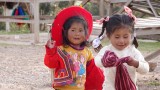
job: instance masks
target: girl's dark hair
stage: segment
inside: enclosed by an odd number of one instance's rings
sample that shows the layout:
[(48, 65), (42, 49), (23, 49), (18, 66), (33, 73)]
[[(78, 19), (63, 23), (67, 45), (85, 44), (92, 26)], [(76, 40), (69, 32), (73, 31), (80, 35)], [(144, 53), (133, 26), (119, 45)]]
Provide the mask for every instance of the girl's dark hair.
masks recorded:
[[(63, 26), (62, 34), (63, 40), (63, 45), (66, 46), (70, 44), (71, 43), (68, 39), (68, 31), (73, 23), (78, 22), (76, 23), (81, 23), (84, 27), (85, 32), (85, 36), (89, 35), (88, 34), (88, 25), (86, 21), (83, 17), (79, 16), (74, 16), (69, 18), (65, 21), (65, 22)], [(83, 41), (85, 42), (82, 42), (80, 46), (86, 46), (87, 42), (87, 40)]]
[[(120, 14), (116, 14), (114, 15), (111, 17), (110, 17), (108, 21), (106, 21), (104, 19), (102, 27), (102, 31), (99, 36), (99, 37), (103, 35), (103, 34), (106, 29), (106, 34), (110, 37), (111, 34), (114, 33), (115, 30), (122, 28), (129, 28), (129, 29), (133, 36), (135, 35), (133, 35), (134, 33), (134, 27), (135, 21), (134, 23), (134, 18), (132, 18), (125, 14), (121, 15)], [(136, 39), (136, 37), (134, 37), (133, 43), (137, 49), (138, 46), (138, 43)], [(105, 19), (107, 17), (103, 18)]]

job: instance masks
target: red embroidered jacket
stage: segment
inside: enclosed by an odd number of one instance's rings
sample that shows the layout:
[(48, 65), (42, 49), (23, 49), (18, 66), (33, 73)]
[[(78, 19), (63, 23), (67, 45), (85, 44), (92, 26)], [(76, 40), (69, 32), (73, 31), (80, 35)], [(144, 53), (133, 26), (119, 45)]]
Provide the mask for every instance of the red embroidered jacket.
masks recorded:
[[(95, 65), (94, 60), (91, 60), (87, 62), (86, 71), (86, 77), (85, 90), (102, 90), (102, 86), (104, 79), (104, 78), (102, 70)], [(55, 74), (55, 75), (59, 73), (56, 73), (58, 71), (61, 69), (64, 69), (65, 67), (64, 61), (60, 59), (62, 58), (58, 55), (60, 54), (57, 54), (57, 49), (51, 50), (47, 47), (46, 48), (46, 54), (44, 60), (45, 65), (50, 68), (56, 68)], [(49, 60), (54, 60), (54, 63), (50, 63)], [(57, 67), (59, 68), (57, 70), (56, 66)], [(60, 61), (55, 61), (58, 60)]]

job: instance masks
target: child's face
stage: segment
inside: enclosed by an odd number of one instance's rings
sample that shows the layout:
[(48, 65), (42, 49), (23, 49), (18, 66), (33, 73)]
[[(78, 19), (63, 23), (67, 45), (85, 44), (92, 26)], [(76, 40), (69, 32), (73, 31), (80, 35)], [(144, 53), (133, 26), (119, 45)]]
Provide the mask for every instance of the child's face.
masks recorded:
[(85, 34), (85, 32), (83, 24), (76, 22), (74, 22), (71, 26), (69, 30), (68, 31), (68, 38), (71, 43), (72, 44), (78, 46), (80, 46), (81, 43), (85, 41), (86, 37)]
[(115, 48), (119, 50), (123, 50), (125, 48), (130, 44), (131, 40), (131, 34), (130, 30), (129, 30), (126, 28), (121, 28), (119, 29), (114, 31), (109, 37), (109, 39), (111, 43)]

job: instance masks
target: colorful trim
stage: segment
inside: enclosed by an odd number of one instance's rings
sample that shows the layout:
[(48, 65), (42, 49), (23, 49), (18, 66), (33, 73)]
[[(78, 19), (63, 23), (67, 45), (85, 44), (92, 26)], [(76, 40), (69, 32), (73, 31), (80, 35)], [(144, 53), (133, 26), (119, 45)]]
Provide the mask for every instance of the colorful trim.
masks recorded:
[(58, 52), (60, 55), (60, 56), (62, 59), (64, 63), (65, 67), (65, 71), (67, 75), (63, 76), (65, 77), (60, 77), (59, 79), (59, 77), (54, 79), (54, 86), (62, 86), (71, 84), (73, 82), (72, 69), (71, 71), (72, 66), (71, 62), (72, 64), (72, 62), (69, 55), (68, 54), (68, 53), (63, 50), (62, 50), (58, 48)]

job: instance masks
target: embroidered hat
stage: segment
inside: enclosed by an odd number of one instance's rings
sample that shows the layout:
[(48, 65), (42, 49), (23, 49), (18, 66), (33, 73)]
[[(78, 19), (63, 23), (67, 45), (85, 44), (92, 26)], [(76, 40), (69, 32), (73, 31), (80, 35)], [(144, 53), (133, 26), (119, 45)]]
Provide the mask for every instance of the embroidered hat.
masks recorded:
[(92, 16), (91, 13), (86, 10), (82, 7), (78, 6), (71, 6), (67, 8), (66, 8), (59, 12), (55, 18), (55, 19), (52, 26), (51, 35), (52, 39), (56, 41), (56, 44), (57, 46), (62, 45), (63, 40), (62, 35), (63, 25), (67, 19), (73, 16), (79, 16), (83, 17), (86, 21), (88, 25), (88, 34), (87, 38), (88, 40), (90, 33), (91, 35), (93, 22), (92, 20)]

